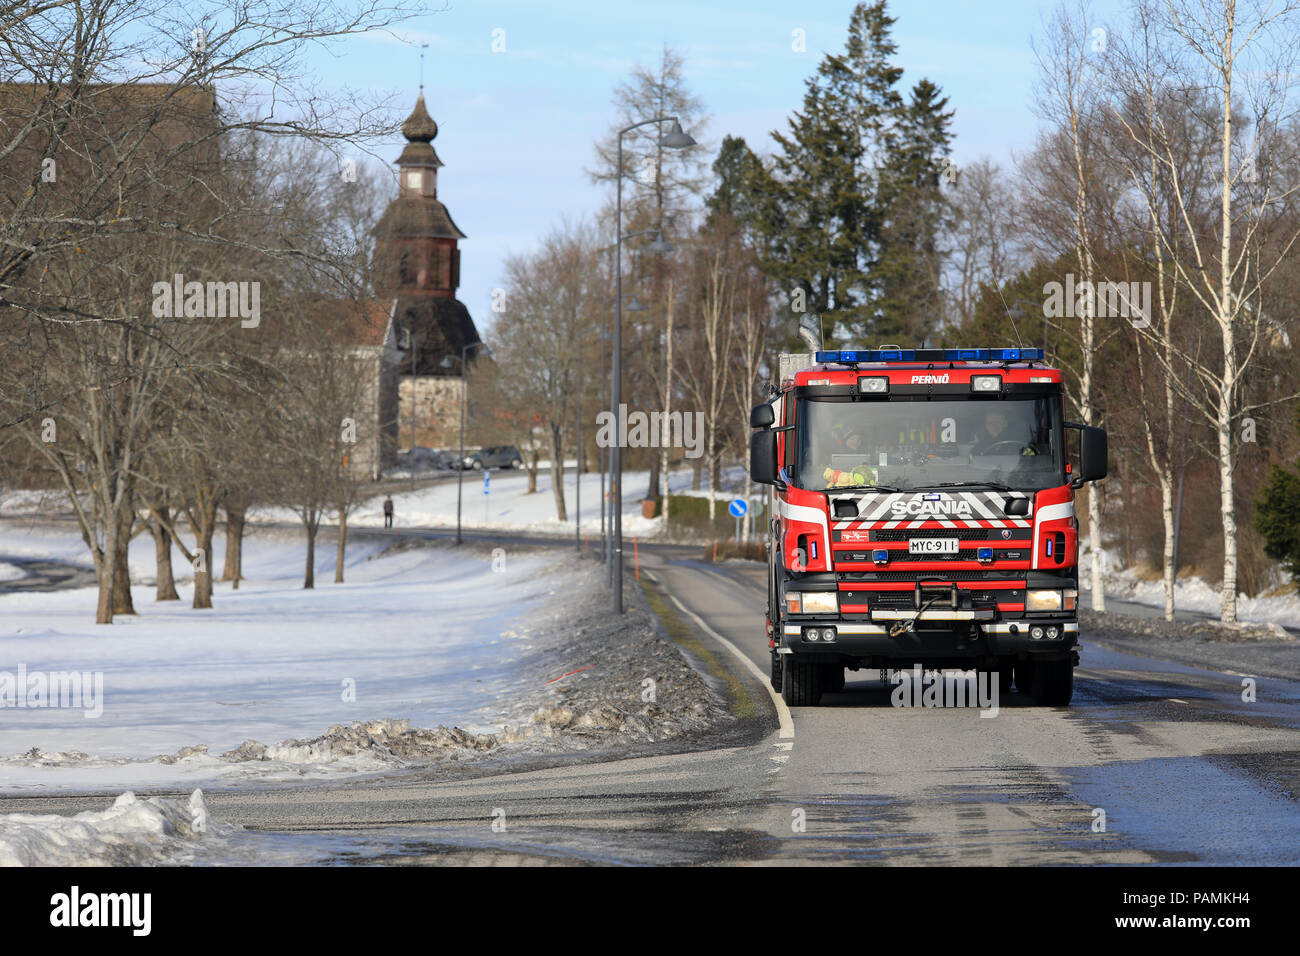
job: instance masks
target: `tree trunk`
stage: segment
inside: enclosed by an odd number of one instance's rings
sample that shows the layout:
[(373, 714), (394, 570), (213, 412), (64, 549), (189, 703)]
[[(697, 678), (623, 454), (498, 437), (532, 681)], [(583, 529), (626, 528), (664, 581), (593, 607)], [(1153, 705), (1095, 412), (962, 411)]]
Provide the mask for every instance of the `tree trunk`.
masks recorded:
[(117, 528), (116, 545), (113, 556), (113, 615), (136, 615), (130, 590), (129, 549), (132, 528), (135, 518), (132, 499), (128, 496), (117, 516)]
[[(1223, 580), (1220, 598), (1221, 608), (1221, 620), (1225, 623), (1237, 623), (1237, 558), (1238, 548), (1234, 498), (1234, 455), (1232, 447), (1231, 418), (1231, 397), (1228, 389), (1224, 389), (1220, 400), (1218, 431), (1218, 448), (1224, 555)], [(1225, 345), (1225, 356), (1229, 362), (1234, 357), (1231, 345)], [(1230, 327), (1225, 334), (1225, 338), (1231, 335)], [(1225, 379), (1231, 374), (1225, 368)]]
[(339, 516), (338, 535), (336, 557), (336, 567), (334, 583), (344, 583), (344, 567), (347, 531), (347, 507), (341, 503), (338, 510)]
[(212, 605), (212, 576), (211, 565), (212, 557), (211, 544), (213, 535), (211, 527), (199, 532), (197, 546), (197, 553), (202, 556), (202, 570), (194, 570), (194, 589), (192, 607), (196, 609), (210, 609)]
[(553, 492), (556, 508), (557, 520), (561, 522), (567, 521), (567, 513), (565, 503), (563, 484), (563, 455), (562, 430), (557, 424), (551, 424), (553, 450), (552, 457), (552, 478)]
[(539, 456), (537, 451), (534, 447), (529, 453), (530, 458), (527, 470), (528, 476), (527, 494), (533, 494), (537, 492), (537, 480), (539, 460)]
[(647, 486), (646, 498), (657, 498), (660, 494), (660, 468), (661, 466), (660, 455), (652, 455), (650, 460), (648, 485)]
[(246, 522), (246, 509), (242, 507), (226, 507), (226, 553), (222, 581), (232, 581), (232, 588), (237, 590), (242, 576), (242, 539)]
[(701, 489), (701, 479), (703, 464), (702, 458), (695, 458), (692, 464), (693, 473), (692, 478), (692, 490), (697, 491)]
[(317, 533), (317, 529), (315, 521), (306, 522), (307, 544), (305, 575), (303, 589), (314, 589), (315, 542)]
[(96, 616), (96, 624), (111, 624), (113, 620), (113, 590), (114, 564), (112, 556), (116, 535), (115, 523), (108, 522), (107, 540), (104, 549), (94, 553), (98, 593)]
[[(175, 586), (171, 555), (172, 540), (166, 529), (159, 520), (155, 518), (149, 522), (149, 529), (155, 543), (156, 555), (156, 601), (180, 600), (180, 598)], [(164, 507), (158, 510), (162, 519), (169, 520), (168, 510)]]
[(212, 605), (212, 593), (213, 589), (212, 578), (212, 542), (215, 530), (217, 509), (217, 504), (214, 499), (210, 505), (205, 506), (202, 511), (195, 515), (198, 526), (195, 530), (197, 542), (197, 552), (201, 557), (202, 570), (196, 570), (194, 576), (194, 593), (192, 607), (196, 609), (210, 609)]

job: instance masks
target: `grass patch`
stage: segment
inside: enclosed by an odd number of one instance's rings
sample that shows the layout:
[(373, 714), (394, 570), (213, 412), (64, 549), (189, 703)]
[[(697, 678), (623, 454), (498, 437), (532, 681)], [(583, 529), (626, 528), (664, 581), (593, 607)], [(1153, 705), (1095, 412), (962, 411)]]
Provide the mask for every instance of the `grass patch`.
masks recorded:
[(695, 632), (657, 590), (644, 582), (640, 582), (651, 610), (658, 617), (670, 639), (702, 663), (711, 674), (723, 682), (730, 698), (729, 709), (733, 716), (743, 719), (752, 719), (760, 716), (758, 707), (731, 667), (724, 666), (711, 647), (705, 645)]

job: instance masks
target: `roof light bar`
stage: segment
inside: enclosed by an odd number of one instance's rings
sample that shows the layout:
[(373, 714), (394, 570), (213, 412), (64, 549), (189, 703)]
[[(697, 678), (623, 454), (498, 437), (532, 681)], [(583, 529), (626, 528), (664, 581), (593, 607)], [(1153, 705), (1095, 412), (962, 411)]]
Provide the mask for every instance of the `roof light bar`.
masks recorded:
[(1042, 348), (983, 348), (941, 349), (890, 349), (821, 351), (815, 352), (815, 361), (820, 364), (840, 364), (849, 365), (867, 363), (945, 361), (970, 361), (993, 362), (1042, 361), (1044, 352)]

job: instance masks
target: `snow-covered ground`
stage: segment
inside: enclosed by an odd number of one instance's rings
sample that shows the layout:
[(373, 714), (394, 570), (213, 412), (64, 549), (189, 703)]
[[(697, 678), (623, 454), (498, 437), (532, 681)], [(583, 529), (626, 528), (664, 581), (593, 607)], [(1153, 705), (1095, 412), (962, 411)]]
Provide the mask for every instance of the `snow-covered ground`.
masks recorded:
[[(1163, 580), (1145, 580), (1135, 569), (1123, 567), (1113, 549), (1102, 552), (1107, 596), (1134, 603), (1163, 609), (1165, 601)], [(1238, 595), (1238, 618), (1247, 622), (1275, 623), (1287, 627), (1300, 627), (1300, 594), (1284, 587), (1274, 590), (1282, 592), (1250, 597), (1243, 594)], [(1197, 577), (1180, 576), (1175, 583), (1175, 605), (1177, 609), (1199, 612), (1215, 618), (1219, 615), (1220, 587)], [(1091, 581), (1091, 557), (1085, 546), (1080, 561), (1080, 584), (1086, 587)]]
[[(532, 645), (524, 619), (558, 587), (547, 558), (513, 553), (495, 571), (491, 552), (483, 549), (409, 548), (378, 554), (385, 542), (355, 542), (349, 549), (346, 585), (334, 585), (332, 541), (320, 543), (317, 554), (318, 586), (302, 590), (302, 537), (284, 530), (254, 529), (245, 542), (245, 581), (237, 592), (219, 583), (211, 611), (191, 610), (188, 565), (177, 563), (181, 602), (154, 603), (152, 585), (132, 587), (139, 617), (120, 617), (109, 627), (94, 625), (95, 589), (0, 594), (0, 753), (0, 789), (125, 789), (255, 777), (260, 780), (381, 769), (363, 754), (322, 761), (319, 753), (272, 748), (266, 760), (234, 762), (218, 757), (250, 738), (266, 742), (317, 737), (332, 725), (385, 717), (408, 718), (415, 727), (453, 726), (486, 733), (504, 724), (503, 704), (531, 689), (537, 678), (516, 666)], [(75, 532), (0, 521), (0, 554), (54, 557), (85, 563), (84, 547)], [(69, 671), (85, 676), (75, 706), (35, 706), (33, 687)], [(142, 579), (153, 576), (153, 541), (146, 536), (133, 542), (130, 563)], [(20, 708), (15, 687), (21, 678), (29, 689)]]
[[(462, 493), (462, 524), (465, 528), (499, 530), (503, 529), (573, 534), (574, 528), (576, 476), (570, 469), (563, 478), (568, 521), (557, 521), (551, 473), (538, 472), (536, 493), (527, 494), (527, 474), (521, 471), (503, 470), (491, 472), (486, 496), (482, 472), (465, 471)], [(453, 481), (419, 489), (393, 492), (396, 527), (456, 527), (457, 483)], [(648, 471), (624, 474), (623, 529), (624, 536), (652, 537), (660, 533), (663, 520), (643, 518), (641, 502), (648, 486)], [(601, 482), (599, 473), (582, 475), (581, 492), (581, 519), (584, 532), (593, 536), (600, 534)], [(350, 524), (368, 527), (383, 527), (382, 495), (365, 500), (348, 520)], [(684, 468), (671, 473), (670, 493), (707, 495), (708, 475), (702, 476), (703, 491), (691, 492), (692, 472)], [(738, 487), (744, 476), (743, 468), (725, 472), (719, 493), (720, 507), (735, 493), (729, 488)], [(292, 512), (284, 509), (259, 509), (252, 520), (283, 522), (297, 520)]]

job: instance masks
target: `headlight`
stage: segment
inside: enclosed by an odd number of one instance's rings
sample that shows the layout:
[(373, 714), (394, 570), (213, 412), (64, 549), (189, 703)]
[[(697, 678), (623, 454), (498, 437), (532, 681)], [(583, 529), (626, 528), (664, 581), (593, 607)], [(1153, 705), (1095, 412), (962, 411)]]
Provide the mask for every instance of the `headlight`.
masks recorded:
[(1062, 592), (1058, 590), (1029, 590), (1026, 596), (1026, 611), (1050, 611), (1062, 609)]
[(870, 393), (879, 394), (888, 392), (888, 377), (863, 377), (858, 379), (858, 385), (860, 393)]
[(997, 375), (977, 375), (970, 378), (972, 391), (979, 392), (997, 392), (1001, 390), (1002, 386), (1002, 377)]
[(807, 592), (802, 594), (803, 613), (810, 614), (833, 614), (838, 611), (837, 592)]

